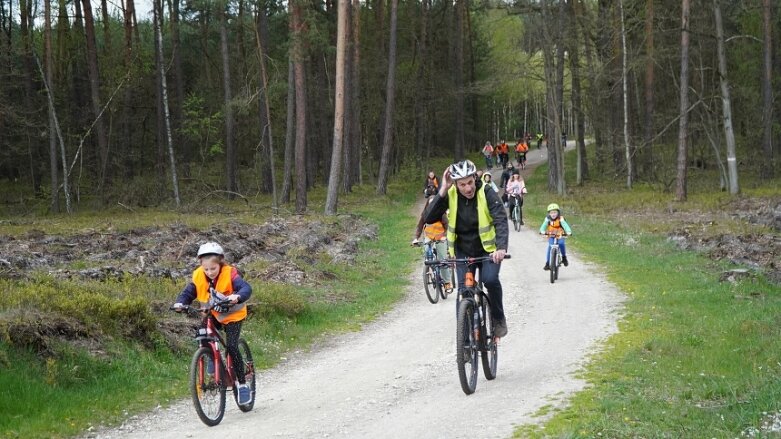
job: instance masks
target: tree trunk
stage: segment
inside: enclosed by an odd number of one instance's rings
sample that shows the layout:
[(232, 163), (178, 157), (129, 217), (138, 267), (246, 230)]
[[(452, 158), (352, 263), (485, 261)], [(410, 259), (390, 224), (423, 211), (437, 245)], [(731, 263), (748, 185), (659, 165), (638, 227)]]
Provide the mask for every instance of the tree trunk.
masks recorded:
[(229, 199), (233, 199), (238, 191), (238, 183), (237, 168), (238, 154), (234, 138), (234, 123), (232, 103), (231, 78), (230, 71), (230, 56), (228, 45), (226, 6), (225, 2), (220, 2), (217, 6), (220, 24), (220, 50), (222, 61), (224, 105), (226, 151), (226, 174), (228, 195)]
[[(172, 58), (171, 59), (172, 75), (175, 103), (172, 107), (172, 120), (175, 143), (179, 146), (180, 151), (185, 157), (193, 157), (196, 151), (192, 151), (188, 141), (182, 136), (180, 131), (183, 123), (183, 108), (185, 100), (185, 95), (184, 84), (185, 78), (182, 65), (181, 42), (179, 29), (180, 27), (180, 0), (169, 0), (171, 5), (170, 20)], [(134, 0), (127, 0), (129, 4)]]
[[(573, 0), (570, 4), (570, 14), (571, 26), (573, 33), (570, 43), (570, 68), (572, 76), (572, 103), (575, 114), (576, 121), (577, 165), (577, 184), (580, 185), (588, 178), (588, 166), (585, 141), (585, 119), (582, 105), (579, 52), (580, 42), (579, 22), (577, 11), (578, 0)], [(524, 135), (526, 132), (526, 105), (524, 111)]]
[(353, 41), (352, 53), (351, 76), (352, 83), (351, 102), (351, 134), (352, 140), (351, 145), (353, 158), (351, 167), (348, 171), (352, 173), (351, 183), (355, 183), (362, 184), (362, 175), (361, 168), (363, 152), (363, 137), (361, 121), (361, 77), (360, 72), (361, 10), (360, 0), (353, 0), (352, 5), (353, 9), (354, 25), (352, 29)]
[(464, 51), (463, 37), (465, 9), (465, 0), (456, 0), (455, 3), (455, 46), (454, 85), (456, 97), (455, 106), (455, 119), (454, 162), (465, 159), (464, 148), (464, 97), (465, 91), (463, 75), (464, 65)]
[(397, 32), (397, 12), (398, 0), (391, 0), (391, 8), (390, 37), (388, 51), (388, 68), (386, 94), (385, 120), (382, 151), (376, 192), (382, 196), (386, 193), (393, 138), (393, 130), (395, 99), (396, 48)]
[(328, 187), (325, 208), (325, 215), (335, 215), (337, 210), (339, 187), (339, 179), (341, 175), (343, 136), (343, 132), (345, 117), (345, 81), (347, 40), (346, 36), (348, 24), (349, 0), (338, 0), (337, 24), (336, 68), (335, 79), (335, 100), (333, 142)]
[[(53, 106), (49, 105), (48, 110), (49, 157), (50, 173), (51, 201), (50, 208), (52, 212), (60, 212), (57, 155), (57, 142), (54, 117), (55, 118)], [(44, 1), (44, 41), (45, 63), (46, 67), (45, 72), (45, 80), (47, 84), (53, 84), (53, 65), (51, 15), (51, 1)]]
[(676, 195), (677, 201), (685, 201), (687, 197), (688, 143), (687, 135), (688, 133), (688, 114), (689, 100), (688, 96), (689, 70), (688, 66), (689, 58), (689, 22), (690, 0), (682, 0), (681, 52), (680, 85), (680, 111), (678, 141)]
[(93, 114), (96, 120), (95, 127), (97, 138), (100, 157), (100, 168), (98, 189), (102, 196), (102, 189), (107, 176), (108, 156), (108, 141), (103, 118), (101, 116), (100, 78), (95, 34), (94, 21), (90, 0), (82, 0), (84, 16), (85, 30), (87, 53), (88, 74), (90, 86), (90, 92)]
[(288, 63), (288, 82), (286, 127), (283, 172), (283, 186), (280, 201), (286, 204), (290, 202), (290, 197), (292, 181), (293, 152), (294, 146), (295, 124), (295, 103), (296, 93), (294, 65), (291, 58)]
[(646, 0), (645, 35), (646, 49), (644, 86), (645, 110), (643, 128), (644, 140), (643, 144), (644, 170), (645, 177), (646, 179), (654, 167), (653, 143), (654, 133), (654, 108), (655, 104), (654, 93), (655, 76), (654, 19), (654, 0)]
[(713, 0), (716, 32), (717, 36), (717, 48), (720, 85), (722, 101), (723, 122), (727, 147), (727, 164), (729, 180), (729, 188), (730, 194), (735, 195), (739, 194), (739, 186), (736, 156), (736, 146), (732, 120), (730, 91), (727, 76), (727, 68), (723, 29), (720, 5), (718, 0)]
[(164, 66), (162, 28), (163, 4), (163, 0), (155, 0), (154, 6), (155, 10), (154, 16), (155, 20), (155, 35), (158, 42), (157, 48), (158, 70), (158, 86), (161, 91), (161, 97), (163, 108), (165, 138), (167, 142), (167, 146), (174, 196), (177, 208), (181, 207), (181, 202), (179, 192), (178, 179), (171, 127), (168, 100), (167, 83)]
[(108, 7), (107, 0), (100, 0), (101, 4), (101, 16), (103, 28), (103, 47), (102, 54), (106, 56), (111, 53), (112, 48), (111, 39), (111, 25), (110, 18), (108, 12)]
[(628, 189), (632, 188), (634, 178), (633, 173), (632, 153), (630, 145), (629, 128), (629, 115), (627, 59), (626, 33), (623, 0), (619, 0), (621, 31), (622, 61), (622, 85), (623, 107), (623, 126), (626, 167), (627, 167), (627, 175), (626, 184)]
[(772, 139), (773, 131), (773, 101), (772, 78), (772, 51), (771, 0), (762, 0), (763, 58), (762, 81), (761, 80), (762, 88), (763, 110), (762, 114), (763, 136), (762, 140), (763, 150), (763, 155), (761, 169), (761, 177), (765, 179), (771, 179), (774, 175), (774, 164)]
[(304, 40), (306, 29), (303, 20), (302, 5), (300, 0), (295, 0), (292, 4), (291, 24), (293, 28), (293, 58), (295, 78), (296, 112), (296, 130), (295, 153), (296, 185), (296, 213), (301, 214), (305, 213), (307, 206), (307, 196), (306, 151), (306, 80), (304, 64)]
[(256, 32), (255, 36), (260, 70), (260, 82), (261, 90), (259, 93), (259, 105), (263, 105), (259, 112), (266, 117), (261, 117), (261, 129), (260, 138), (262, 143), (265, 137), (268, 147), (268, 156), (265, 161), (268, 165), (268, 172), (270, 172), (272, 199), (272, 213), (278, 214), (277, 191), (275, 172), (275, 168), (272, 126), (268, 95), (268, 75), (266, 69), (265, 54), (262, 37), (262, 32), (259, 32), (258, 28), (263, 21), (265, 11), (259, 7), (257, 11), (257, 25), (254, 27)]

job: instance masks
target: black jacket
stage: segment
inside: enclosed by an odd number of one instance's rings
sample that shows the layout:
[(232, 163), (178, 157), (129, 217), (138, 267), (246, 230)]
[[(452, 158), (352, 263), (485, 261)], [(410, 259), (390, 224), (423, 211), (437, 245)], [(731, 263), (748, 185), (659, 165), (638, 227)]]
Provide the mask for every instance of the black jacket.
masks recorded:
[[(472, 199), (468, 199), (456, 191), (458, 195), (458, 205), (456, 227), (457, 238), (455, 243), (449, 243), (454, 246), (457, 253), (473, 257), (481, 256), (486, 254), (479, 237), (477, 209), (477, 194)], [(498, 195), (492, 188), (484, 186), (482, 181), (477, 180), (477, 190), (484, 190), (490, 213), (496, 232), (496, 249), (508, 250), (508, 241), (509, 231), (506, 214), (503, 204)], [(448, 196), (442, 197), (437, 194), (424, 213), (425, 223), (436, 222), (449, 208)]]

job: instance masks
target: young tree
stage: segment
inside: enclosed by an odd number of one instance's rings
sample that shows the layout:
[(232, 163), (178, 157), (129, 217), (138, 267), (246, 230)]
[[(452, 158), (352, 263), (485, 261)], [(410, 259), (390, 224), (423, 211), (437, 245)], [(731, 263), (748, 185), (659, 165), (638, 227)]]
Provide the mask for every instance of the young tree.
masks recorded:
[(646, 43), (644, 88), (645, 108), (643, 127), (643, 135), (644, 139), (643, 146), (645, 161), (645, 165), (644, 169), (646, 176), (653, 167), (654, 110), (655, 102), (654, 90), (655, 78), (655, 69), (654, 26), (654, 0), (646, 0), (645, 35), (644, 35)]
[(772, 135), (773, 123), (773, 101), (772, 78), (772, 53), (771, 0), (762, 0), (763, 59), (762, 80), (762, 93), (763, 109), (762, 114), (763, 136), (762, 140), (763, 150), (763, 157), (761, 171), (761, 176), (766, 179), (771, 179), (774, 175)]
[(294, 64), (291, 56), (288, 62), (288, 85), (286, 105), (287, 110), (285, 142), (283, 170), (283, 184), (280, 201), (284, 203), (289, 203), (292, 183), (292, 174), (293, 158), (296, 115), (295, 105), (296, 93)]
[(719, 0), (713, 0), (715, 20), (715, 24), (717, 36), (717, 50), (719, 70), (719, 79), (721, 92), (723, 120), (724, 127), (727, 146), (727, 166), (729, 178), (729, 188), (730, 194), (735, 195), (739, 193), (739, 188), (736, 155), (736, 147), (732, 119), (731, 100), (728, 80), (727, 77), (727, 69), (722, 19), (720, 4)]
[(229, 198), (233, 199), (238, 191), (238, 178), (237, 173), (238, 163), (238, 154), (234, 138), (234, 119), (232, 103), (231, 78), (230, 69), (230, 54), (228, 44), (226, 8), (228, 6), (222, 1), (217, 4), (217, 11), (219, 18), (220, 48), (220, 52), (222, 60), (223, 84), (224, 108), (226, 152), (226, 169), (227, 189)]
[[(50, 209), (54, 212), (59, 212), (60, 209), (59, 200), (58, 169), (57, 160), (57, 141), (54, 121), (55, 117), (53, 106), (49, 105), (48, 110), (49, 158), (50, 169), (51, 201)], [(52, 31), (51, 24), (51, 1), (44, 1), (44, 41), (45, 63), (46, 67), (45, 72), (45, 80), (47, 84), (53, 84), (53, 64), (52, 41), (51, 35)]]
[(173, 145), (168, 99), (167, 84), (164, 66), (163, 53), (162, 23), (163, 9), (162, 0), (155, 0), (154, 7), (155, 36), (158, 42), (157, 46), (158, 82), (163, 109), (165, 137), (167, 143), (174, 197), (178, 209), (181, 205), (179, 190), (179, 185), (177, 173), (175, 155)]
[(385, 195), (387, 188), (387, 183), (390, 171), (390, 163), (391, 149), (393, 145), (393, 128), (395, 101), (395, 86), (397, 31), (397, 16), (398, 0), (391, 0), (390, 37), (388, 52), (388, 68), (386, 94), (385, 121), (381, 158), (376, 192), (381, 195)]
[(346, 60), (347, 40), (346, 36), (347, 30), (347, 20), (349, 12), (350, 0), (338, 0), (337, 25), (337, 41), (335, 91), (335, 103), (333, 137), (333, 143), (331, 159), (331, 164), (325, 208), (325, 215), (335, 215), (337, 211), (339, 184), (339, 179), (341, 175), (343, 136), (343, 131), (345, 119), (345, 72), (348, 66)]
[(689, 42), (690, 38), (689, 31), (690, 0), (682, 0), (681, 25), (681, 48), (680, 71), (680, 110), (678, 140), (677, 168), (676, 191), (676, 199), (684, 202), (687, 198), (688, 143), (688, 139), (689, 96), (689, 71), (688, 67), (689, 59)]
[(621, 29), (622, 63), (622, 86), (624, 123), (623, 124), (625, 155), (627, 171), (627, 178), (626, 182), (627, 188), (631, 189), (633, 182), (633, 173), (632, 152), (630, 147), (629, 126), (628, 83), (627, 62), (627, 50), (626, 39), (625, 18), (623, 0), (619, 0), (619, 6)]
[(268, 169), (270, 176), (272, 192), (272, 210), (274, 214), (278, 213), (277, 194), (277, 188), (276, 184), (274, 152), (272, 127), (268, 93), (268, 78), (265, 60), (266, 56), (263, 44), (262, 34), (258, 29), (264, 20), (265, 12), (262, 8), (258, 7), (257, 12), (257, 24), (254, 28), (259, 64), (260, 81), (259, 102), (259, 113), (261, 113), (261, 130), (260, 137), (262, 142), (265, 137), (268, 147), (268, 156), (265, 161), (269, 164)]

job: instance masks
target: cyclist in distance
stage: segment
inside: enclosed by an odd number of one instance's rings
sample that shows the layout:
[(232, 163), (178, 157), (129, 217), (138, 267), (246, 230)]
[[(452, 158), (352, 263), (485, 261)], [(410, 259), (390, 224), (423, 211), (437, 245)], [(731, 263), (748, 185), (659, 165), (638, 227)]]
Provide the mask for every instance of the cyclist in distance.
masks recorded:
[[(446, 234), (448, 223), (447, 213), (443, 213), (438, 220), (431, 223), (425, 223), (425, 218), (426, 206), (422, 211), (412, 240), (411, 245), (418, 245), (421, 234), (425, 235), (425, 242), (434, 241), (438, 260), (446, 259), (448, 252), (448, 244)], [(442, 272), (442, 278), (445, 283), (444, 288), (449, 291), (452, 287), (452, 283), (450, 269), (449, 267), (443, 267)], [(437, 192), (431, 190), (429, 194), (427, 189), (427, 198), (426, 207), (434, 198), (429, 198)]]
[(236, 268), (224, 262), (224, 250), (220, 245), (214, 242), (207, 242), (199, 247), (197, 255), (200, 266), (192, 273), (192, 279), (178, 296), (173, 307), (177, 312), (181, 312), (183, 305), (188, 305), (195, 299), (204, 304), (212, 304), (229, 298), (234, 305), (226, 309), (219, 307), (212, 309), (202, 322), (202, 327), (206, 327), (206, 319), (213, 318), (217, 329), (224, 328), (226, 335), (226, 349), (231, 356), (235, 375), (239, 381), (239, 405), (248, 404), (251, 400), (251, 390), (245, 382), (243, 363), (238, 347), (242, 322), (247, 316), (246, 302), (252, 294), (251, 286), (243, 280)]
[[(559, 204), (552, 203), (547, 206), (548, 213), (541, 225), (539, 230), (540, 234), (548, 235), (555, 234), (564, 234), (571, 235), (572, 231), (568, 223), (561, 214)], [(568, 266), (568, 261), (566, 255), (565, 239), (561, 236), (559, 243), (562, 259), (561, 261), (564, 266)], [(546, 262), (543, 270), (550, 270), (550, 248), (554, 241), (554, 237), (549, 237), (549, 244), (546, 253)]]
[[(507, 326), (502, 301), (502, 287), (499, 277), (501, 262), (507, 253), (509, 230), (506, 213), (498, 194), (476, 178), (477, 169), (471, 160), (463, 160), (448, 167), (444, 172), (439, 192), (433, 198), (425, 212), (425, 222), (437, 221), (447, 210), (448, 216), (447, 238), (450, 244), (449, 253), (451, 257), (461, 258), (480, 257), (490, 255), (490, 259), (480, 263), (480, 280), (486, 287), (489, 298), (492, 318), (495, 323), (495, 337), (504, 337), (507, 333)], [(459, 285), (463, 287), (467, 270), (474, 270), (475, 266), (469, 267), (464, 264), (458, 264), (457, 271)]]
[[(519, 204), (522, 210), (523, 204), (523, 195), (527, 193), (525, 182), (519, 174), (512, 174), (510, 181), (507, 183), (503, 197), (506, 206), (512, 210), (516, 204)], [(520, 224), (524, 224), (523, 220), (521, 215)]]

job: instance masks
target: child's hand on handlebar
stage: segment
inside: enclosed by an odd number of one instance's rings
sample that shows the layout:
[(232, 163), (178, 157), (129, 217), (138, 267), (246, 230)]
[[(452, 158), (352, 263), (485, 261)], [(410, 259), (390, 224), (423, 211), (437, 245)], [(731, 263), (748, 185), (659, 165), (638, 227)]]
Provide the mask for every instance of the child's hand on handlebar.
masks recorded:
[(185, 306), (181, 303), (175, 303), (172, 307), (172, 309), (176, 312), (181, 313), (184, 307)]
[(240, 296), (237, 294), (232, 294), (228, 296), (227, 295), (226, 300), (231, 300), (231, 303), (235, 304), (239, 302)]

